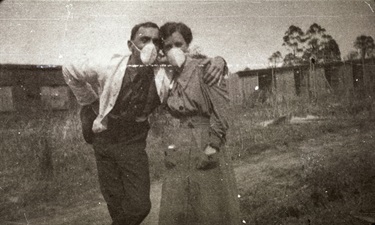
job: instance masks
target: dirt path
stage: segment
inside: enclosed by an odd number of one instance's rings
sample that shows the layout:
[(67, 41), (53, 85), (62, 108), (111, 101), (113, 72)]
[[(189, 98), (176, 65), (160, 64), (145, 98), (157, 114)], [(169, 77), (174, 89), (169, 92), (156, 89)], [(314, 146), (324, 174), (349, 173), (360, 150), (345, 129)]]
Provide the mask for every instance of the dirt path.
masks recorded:
[[(56, 214), (51, 217), (47, 217), (30, 220), (24, 223), (9, 223), (9, 225), (16, 224), (41, 225), (71, 225), (75, 224), (86, 225), (106, 225), (110, 224), (110, 220), (104, 200), (95, 206), (85, 205), (79, 206), (72, 209), (65, 209), (60, 211), (60, 214)], [(246, 163), (242, 163), (236, 166), (235, 171), (236, 177), (238, 181), (240, 189), (247, 189), (256, 183), (262, 177), (267, 177), (262, 171), (264, 166), (278, 162), (279, 166), (290, 166), (296, 164), (298, 159), (287, 153), (280, 155), (274, 155), (274, 153), (266, 152), (260, 157), (263, 158), (260, 162), (251, 164)], [(151, 194), (152, 208), (150, 213), (142, 224), (143, 225), (157, 225), (161, 192), (161, 182), (153, 182), (151, 189)]]
[[(236, 161), (235, 172), (240, 194), (251, 191), (255, 191), (260, 188), (264, 187), (264, 182), (282, 186), (295, 181), (296, 178), (286, 178), (289, 176), (284, 176), (280, 179), (275, 178), (270, 170), (274, 169), (280, 171), (301, 171), (301, 168), (306, 164), (304, 157), (318, 155), (329, 149), (336, 149), (335, 151), (341, 151), (342, 147), (342, 143), (347, 143), (349, 139), (355, 143), (363, 139), (372, 140), (374, 132), (372, 131), (366, 134), (362, 134), (354, 128), (350, 128), (344, 132), (334, 132), (330, 134), (312, 138), (300, 142), (292, 143), (294, 150), (290, 151), (289, 147), (281, 146), (271, 149), (266, 150), (258, 154), (253, 155), (243, 160)], [(10, 223), (5, 225), (23, 224), (36, 225), (109, 225), (110, 220), (106, 206), (103, 200), (95, 205), (84, 205), (69, 209), (62, 209), (53, 216), (35, 219), (19, 223)], [(149, 215), (142, 225), (157, 225), (161, 190), (161, 182), (154, 182), (151, 189), (152, 209)]]
[[(294, 167), (299, 164), (299, 159), (295, 154), (288, 152), (277, 154), (272, 151), (266, 151), (250, 160), (254, 163), (238, 163), (235, 168), (236, 179), (240, 190), (247, 190), (258, 184), (260, 180), (267, 179), (266, 167), (273, 165), (279, 168), (289, 168)], [(71, 225), (75, 224), (86, 225), (106, 225), (110, 224), (110, 220), (104, 200), (95, 206), (88, 206), (86, 205), (66, 210), (62, 210), (60, 214), (56, 214), (52, 217), (41, 218), (29, 221), (28, 225)], [(161, 193), (161, 182), (153, 182), (151, 190), (152, 209), (149, 215), (141, 225), (157, 225), (159, 208)], [(20, 224), (26, 224), (28, 223), (17, 223)]]
[[(102, 200), (94, 205), (82, 205), (69, 209), (64, 209), (60, 210), (51, 216), (28, 220), (26, 218), (24, 221), (14, 222), (9, 222), (1, 225), (109, 225), (111, 222), (108, 212), (107, 207), (104, 200)], [(160, 181), (152, 183), (151, 192), (152, 210), (148, 216), (142, 224), (143, 225), (156, 225), (158, 220), (158, 215), (159, 205), (161, 193), (161, 185)]]

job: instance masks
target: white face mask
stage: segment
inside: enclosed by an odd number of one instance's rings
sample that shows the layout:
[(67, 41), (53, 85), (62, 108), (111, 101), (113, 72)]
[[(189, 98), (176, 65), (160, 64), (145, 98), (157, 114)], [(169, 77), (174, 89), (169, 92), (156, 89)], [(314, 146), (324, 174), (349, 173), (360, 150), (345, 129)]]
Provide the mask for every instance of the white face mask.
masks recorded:
[(179, 48), (175, 48), (175, 47), (168, 51), (167, 56), (168, 60), (171, 65), (181, 67), (185, 61), (186, 59), (185, 53)]
[(154, 63), (157, 57), (157, 51), (155, 45), (151, 42), (145, 45), (141, 50), (131, 41), (131, 42), (134, 46), (140, 53), (140, 57), (143, 64), (148, 65)]

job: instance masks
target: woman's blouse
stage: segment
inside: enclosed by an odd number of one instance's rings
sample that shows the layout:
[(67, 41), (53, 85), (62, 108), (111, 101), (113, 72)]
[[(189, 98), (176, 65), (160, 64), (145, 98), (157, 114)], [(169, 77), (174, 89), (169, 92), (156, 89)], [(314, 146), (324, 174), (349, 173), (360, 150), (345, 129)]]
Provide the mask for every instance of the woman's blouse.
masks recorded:
[(224, 117), (225, 108), (228, 107), (229, 100), (226, 88), (226, 82), (224, 78), (218, 83), (212, 86), (207, 85), (203, 82), (204, 68), (201, 63), (204, 59), (195, 59), (188, 57), (187, 58), (181, 71), (174, 71), (172, 85), (168, 95), (167, 103), (168, 109), (173, 117), (179, 118), (199, 116), (209, 118), (210, 122), (210, 141), (210, 145), (218, 149), (224, 144), (228, 127), (228, 123)]

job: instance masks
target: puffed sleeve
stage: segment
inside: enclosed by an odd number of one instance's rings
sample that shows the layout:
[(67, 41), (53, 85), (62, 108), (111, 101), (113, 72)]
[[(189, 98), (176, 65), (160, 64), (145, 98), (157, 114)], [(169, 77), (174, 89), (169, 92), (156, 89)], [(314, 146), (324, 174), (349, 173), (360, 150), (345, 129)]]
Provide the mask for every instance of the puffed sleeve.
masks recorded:
[(69, 62), (64, 64), (62, 67), (62, 71), (65, 81), (70, 88), (77, 99), (78, 103), (81, 105), (88, 105), (94, 102), (98, 99), (98, 94), (93, 88), (91, 84), (98, 80), (98, 65), (94, 62), (86, 58), (84, 59), (78, 60), (73, 63)]
[(226, 113), (228, 112), (229, 104), (229, 100), (227, 88), (225, 79), (222, 79), (220, 82), (212, 86), (208, 86), (208, 85), (202, 82), (202, 90), (207, 93), (203, 94), (208, 97), (208, 101), (210, 113), (210, 130), (209, 128), (210, 136), (210, 140), (209, 144), (216, 149), (220, 149), (221, 146), (225, 144), (226, 140), (226, 134), (229, 127), (226, 117)]

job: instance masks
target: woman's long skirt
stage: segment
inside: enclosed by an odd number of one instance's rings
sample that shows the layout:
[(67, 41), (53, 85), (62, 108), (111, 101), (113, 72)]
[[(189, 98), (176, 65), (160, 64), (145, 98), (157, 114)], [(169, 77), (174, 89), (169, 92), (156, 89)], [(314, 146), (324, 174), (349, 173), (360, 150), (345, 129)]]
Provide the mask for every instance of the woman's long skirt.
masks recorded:
[(165, 164), (167, 169), (162, 188), (162, 193), (159, 220), (159, 225), (237, 225), (241, 224), (239, 207), (238, 194), (235, 178), (230, 159), (224, 147), (219, 153), (215, 154), (214, 159), (217, 163), (215, 167), (206, 170), (198, 169), (196, 165), (202, 157), (209, 137), (208, 129), (210, 125), (206, 124), (201, 126), (183, 127), (175, 128), (169, 132), (166, 144), (170, 145), (165, 151)]

